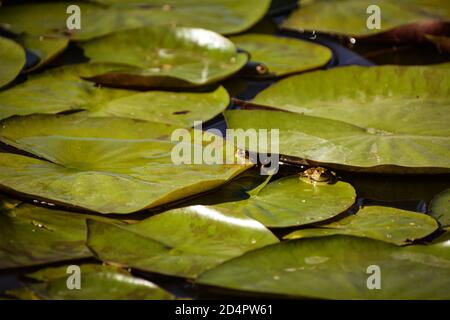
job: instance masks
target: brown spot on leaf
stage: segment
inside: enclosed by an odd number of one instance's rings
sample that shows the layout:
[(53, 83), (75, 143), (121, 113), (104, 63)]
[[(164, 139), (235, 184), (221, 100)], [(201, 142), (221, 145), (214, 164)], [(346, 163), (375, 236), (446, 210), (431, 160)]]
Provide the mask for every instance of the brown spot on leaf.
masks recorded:
[(189, 110), (181, 110), (183, 111), (178, 111), (171, 113), (174, 115), (181, 115), (186, 114), (190, 112)]

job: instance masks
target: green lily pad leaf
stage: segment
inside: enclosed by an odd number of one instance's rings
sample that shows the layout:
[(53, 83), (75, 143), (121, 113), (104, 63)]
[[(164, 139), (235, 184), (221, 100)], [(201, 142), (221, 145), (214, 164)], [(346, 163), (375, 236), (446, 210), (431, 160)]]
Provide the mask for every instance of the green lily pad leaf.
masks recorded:
[(245, 252), (278, 242), (277, 238), (260, 223), (244, 215), (232, 210), (217, 210), (213, 207), (197, 205), (168, 211), (146, 219), (141, 222), (126, 227), (122, 226), (94, 221), (88, 221), (88, 247), (102, 260), (147, 271), (191, 278), (227, 260), (241, 255)]
[(69, 66), (48, 70), (41, 74), (31, 75), (28, 80), (11, 88), (11, 89), (0, 92), (0, 119), (4, 119), (14, 115), (27, 115), (35, 113), (58, 113), (73, 110), (88, 110), (98, 108), (112, 100), (138, 93), (135, 91), (104, 88), (97, 87), (91, 82), (80, 79), (79, 75), (92, 69), (104, 70), (104, 66), (100, 65), (80, 64), (81, 65)]
[(225, 208), (232, 209), (236, 212), (240, 212), (252, 218), (257, 220), (268, 227), (285, 227), (305, 225), (329, 219), (349, 209), (354, 203), (356, 196), (356, 192), (350, 184), (339, 181), (334, 184), (313, 185), (300, 180), (298, 176), (290, 176), (275, 181), (266, 185), (262, 190), (245, 200), (218, 205), (217, 208)]
[(431, 209), (430, 214), (437, 219), (442, 227), (450, 227), (450, 189), (447, 189), (434, 197), (431, 203), (430, 209)]
[(89, 116), (113, 116), (138, 119), (178, 125), (185, 127), (191, 127), (194, 120), (201, 121), (209, 120), (222, 112), (229, 105), (229, 96), (225, 89), (220, 87), (210, 92), (187, 93), (182, 91), (176, 93), (157, 91), (144, 92), (129, 90), (114, 89), (97, 86), (90, 81), (82, 80), (79, 76), (87, 72), (94, 72), (100, 70), (106, 70), (109, 66), (98, 64), (81, 64), (52, 69), (41, 74), (30, 76), (27, 81), (8, 90), (0, 92), (0, 119), (4, 119), (14, 115), (27, 115), (37, 113), (47, 113), (51, 114), (74, 110), (89, 110)]
[(11, 297), (15, 298), (10, 300), (18, 300), (16, 299), (25, 300), (40, 300), (40, 299), (33, 291), (26, 287), (23, 287), (19, 288), (6, 291), (4, 294), (10, 297)]
[(188, 147), (191, 155), (188, 160), (194, 163), (192, 156), (204, 151), (201, 139), (208, 141), (207, 146), (212, 145), (217, 155), (221, 156), (220, 162), (229, 164), (175, 164), (172, 159), (172, 152), (179, 141), (172, 141), (170, 137), (177, 127), (166, 124), (147, 122), (121, 118), (90, 118), (83, 115), (76, 114), (68, 116), (42, 115), (9, 118), (1, 123), (0, 134), (0, 141), (49, 161), (14, 154), (0, 153), (0, 186), (11, 189), (22, 194), (49, 200), (54, 203), (67, 205), (103, 213), (129, 213), (154, 207), (210, 190), (226, 182), (251, 166), (237, 154), (226, 151), (231, 147), (220, 137), (207, 133), (202, 137), (201, 132), (188, 131), (191, 140), (182, 142)]
[(274, 76), (280, 76), (315, 69), (323, 66), (328, 63), (332, 56), (331, 50), (326, 47), (310, 42), (291, 38), (279, 37), (261, 34), (243, 34), (245, 35), (234, 36), (230, 38), (236, 46), (250, 53), (252, 61), (263, 63), (269, 70), (269, 75)]
[[(291, 157), (286, 161), (295, 161), (299, 158), (304, 159), (312, 165), (323, 164), (329, 167), (345, 170), (365, 172), (412, 173), (448, 173), (450, 169), (450, 139), (445, 136), (434, 136), (399, 134), (385, 135), (378, 131), (366, 129), (339, 121), (310, 116), (277, 111), (249, 110), (234, 110), (225, 112), (227, 123), (230, 128), (279, 130), (279, 154)], [(240, 148), (248, 147), (239, 144)], [(422, 153), (423, 148), (428, 152)], [(258, 150), (248, 150), (254, 152)]]
[(179, 92), (153, 91), (138, 93), (113, 100), (90, 110), (90, 116), (112, 116), (144, 120), (170, 124), (185, 127), (192, 127), (195, 121), (202, 121), (204, 122), (213, 118), (225, 110), (229, 103), (230, 99), (228, 92), (221, 86), (210, 92)]
[(50, 62), (58, 56), (67, 48), (69, 41), (66, 37), (48, 37), (40, 36), (42, 37), (23, 35), (20, 39), (21, 44), (39, 58), (39, 62), (26, 70), (28, 72), (36, 70), (42, 67)]
[[(259, 249), (227, 262), (201, 275), (198, 279), (199, 283), (232, 289), (300, 297), (334, 299), (450, 299), (450, 258), (448, 254), (440, 254), (428, 246), (399, 247), (382, 241), (346, 236), (327, 237), (306, 239), (285, 242)], [(376, 268), (381, 274), (381, 290), (369, 290), (368, 283), (373, 284), (369, 277), (374, 275)]]
[(365, 237), (388, 242), (398, 245), (403, 245), (425, 237), (437, 230), (438, 226), (437, 222), (429, 216), (424, 214), (393, 208), (373, 206), (368, 206), (359, 210), (357, 214), (348, 216), (338, 221), (327, 224), (322, 224), (313, 228), (297, 230), (284, 237), (286, 239), (295, 239), (326, 236), (338, 234)]
[[(382, 34), (387, 32), (405, 29), (414, 27), (414, 24), (419, 24), (416, 29), (425, 28), (429, 28), (428, 23), (438, 21), (448, 20), (450, 17), (450, 8), (448, 1), (442, 0), (429, 1), (419, 0), (401, 0), (397, 1), (379, 0), (364, 1), (356, 0), (315, 0), (303, 5), (291, 14), (291, 16), (281, 25), (285, 28), (301, 31), (308, 30), (325, 33), (345, 35), (356, 37), (365, 37)], [(368, 23), (373, 23), (371, 16), (375, 11), (366, 12), (371, 5), (377, 5), (380, 9), (380, 23), (379, 28), (369, 28)], [(408, 36), (407, 32), (403, 35)]]
[[(31, 283), (27, 285), (27, 289), (35, 295), (38, 299), (51, 300), (136, 300), (165, 300), (174, 299), (173, 295), (167, 292), (151, 282), (143, 279), (132, 276), (129, 272), (116, 267), (91, 264), (85, 264), (80, 266), (80, 271), (81, 281), (79, 290), (69, 290), (67, 285), (68, 277), (72, 274), (67, 274), (67, 268), (70, 266), (65, 266), (54, 268), (47, 268), (29, 275), (29, 277), (43, 281), (42, 283)], [(15, 291), (7, 293), (15, 296)]]
[(104, 74), (94, 74), (85, 78), (108, 85), (134, 87), (173, 87), (171, 88), (201, 86), (217, 82), (239, 71), (247, 63), (247, 55), (243, 53), (238, 53), (233, 43), (229, 40), (214, 32), (202, 29), (184, 28), (152, 27), (119, 32), (82, 44), (86, 56), (93, 62), (101, 63), (116, 64), (117, 68)]
[(109, 221), (109, 219), (88, 215), (49, 209), (28, 204), (15, 202), (12, 206), (10, 199), (3, 197), (0, 200), (0, 269), (30, 266), (54, 262), (88, 257), (93, 256), (85, 244), (87, 234), (86, 219), (99, 219), (103, 221)]
[(137, 13), (138, 17), (144, 22), (149, 21), (154, 25), (172, 25), (188, 27), (198, 27), (208, 29), (223, 34), (233, 34), (242, 32), (250, 28), (263, 18), (270, 6), (271, 0), (248, 0), (244, 1), (236, 0), (216, 0), (212, 1), (198, 0), (142, 0), (125, 1), (119, 0), (92, 0), (95, 2), (125, 11), (125, 9), (137, 8), (139, 9), (134, 11), (129, 11), (128, 15)]
[[(69, 2), (46, 2), (3, 6), (0, 12), (0, 23), (2, 27), (12, 32), (19, 33), (25, 32), (31, 35), (44, 36), (64, 35), (78, 41), (83, 41), (106, 35), (115, 32), (153, 25), (196, 27), (208, 29), (224, 34), (230, 34), (242, 32), (254, 25), (264, 16), (270, 6), (270, 0), (217, 0), (207, 3), (201, 0), (187, 2), (183, 1), (173, 0), (169, 1), (147, 1), (137, 6), (130, 5), (120, 6), (107, 6), (77, 1)], [(68, 30), (66, 22), (71, 15), (66, 13), (70, 5), (78, 5), (81, 13), (80, 29)]]
[(25, 64), (25, 51), (20, 45), (13, 41), (2, 37), (0, 37), (0, 88), (13, 81), (21, 71)]
[(306, 159), (315, 162), (321, 162), (347, 169), (380, 172), (406, 172), (415, 173), (448, 172), (450, 167), (450, 136), (448, 104), (450, 103), (450, 69), (445, 67), (405, 67), (393, 66), (371, 67), (350, 66), (323, 71), (318, 71), (291, 77), (280, 82), (263, 91), (255, 98), (254, 102), (298, 114), (267, 111), (231, 111), (227, 113), (228, 122), (231, 128), (251, 128), (280, 129), (280, 154)]

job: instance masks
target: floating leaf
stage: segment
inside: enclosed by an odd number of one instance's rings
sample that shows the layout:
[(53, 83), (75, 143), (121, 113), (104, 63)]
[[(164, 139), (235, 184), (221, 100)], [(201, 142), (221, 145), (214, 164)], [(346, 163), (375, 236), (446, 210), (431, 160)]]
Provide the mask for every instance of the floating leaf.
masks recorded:
[(259, 21), (265, 15), (269, 8), (271, 0), (248, 0), (244, 1), (236, 0), (215, 0), (211, 1), (199, 0), (135, 0), (131, 1), (113, 0), (95, 0), (93, 1), (102, 4), (106, 4), (124, 11), (133, 7), (138, 8), (137, 12), (139, 17), (142, 21), (149, 21), (153, 24), (164, 25), (174, 25), (188, 27), (199, 27), (211, 30), (223, 34), (231, 34), (243, 32), (251, 27)]
[(204, 29), (182, 28), (152, 27), (120, 32), (87, 42), (83, 44), (83, 49), (92, 62), (118, 64), (116, 69), (103, 74), (93, 74), (86, 77), (102, 84), (135, 87), (189, 87), (206, 85), (217, 82), (235, 73), (247, 63), (247, 55), (243, 53), (237, 53), (236, 48), (232, 42), (216, 33)]
[[(316, 0), (302, 6), (291, 14), (291, 15), (283, 24), (284, 28), (296, 30), (302, 32), (305, 30), (358, 37), (365, 37), (382, 34), (388, 32), (397, 31), (398, 40), (411, 35), (409, 29), (416, 28), (416, 30), (426, 29), (430, 29), (430, 22), (449, 20), (450, 16), (450, 8), (448, 1), (442, 0), (427, 1), (421, 0), (400, 0), (396, 1), (380, 0), (363, 1), (359, 0)], [(376, 5), (380, 10), (380, 22), (379, 27), (375, 27), (369, 28), (374, 21), (376, 12), (372, 5)]]
[(33, 65), (25, 71), (33, 71), (40, 68), (53, 60), (67, 48), (69, 41), (66, 37), (48, 37), (40, 36), (42, 37), (24, 35), (20, 39), (20, 41), (25, 48), (30, 51), (40, 59), (37, 64)]
[(146, 219), (139, 223), (125, 227), (112, 224), (89, 221), (88, 226), (89, 231), (88, 244), (91, 249), (102, 260), (116, 263), (147, 271), (190, 278), (227, 260), (240, 255), (248, 251), (278, 242), (277, 238), (260, 223), (246, 216), (231, 210), (217, 210), (213, 207), (197, 205), (168, 211)]
[(8, 90), (0, 92), (0, 118), (3, 119), (15, 115), (27, 115), (35, 113), (56, 113), (73, 110), (87, 110), (94, 109), (106, 104), (110, 101), (115, 99), (137, 93), (136, 91), (126, 90), (121, 90), (97, 87), (91, 82), (80, 79), (79, 75), (92, 69), (96, 69), (104, 70), (101, 65), (79, 64), (81, 65), (67, 66), (49, 70), (41, 74), (29, 76), (29, 80)]
[(265, 186), (262, 190), (246, 199), (241, 201), (222, 204), (217, 206), (219, 211), (221, 207), (245, 214), (250, 217), (257, 220), (268, 227), (286, 227), (304, 225), (326, 220), (339, 214), (350, 208), (354, 203), (356, 196), (355, 191), (351, 185), (340, 181), (334, 184), (313, 185), (300, 180), (298, 176), (290, 176), (275, 181)]
[(303, 74), (283, 80), (260, 93), (255, 99), (256, 103), (299, 114), (268, 111), (227, 111), (228, 124), (231, 128), (280, 129), (280, 154), (307, 159), (313, 162), (321, 162), (354, 170), (415, 173), (448, 172), (450, 167), (450, 129), (448, 125), (450, 118), (448, 107), (450, 100), (450, 86), (449, 67), (400, 67), (396, 66), (368, 67), (351, 66)]
[(85, 241), (87, 234), (86, 219), (100, 219), (105, 222), (109, 219), (58, 210), (54, 210), (16, 202), (13, 206), (8, 198), (0, 198), (0, 269), (30, 266), (59, 261), (90, 257), (91, 253), (85, 245)]
[[(234, 110), (225, 112), (229, 128), (279, 130), (279, 146), (280, 154), (293, 157), (289, 160), (297, 161), (296, 158), (306, 159), (311, 164), (324, 163), (328, 166), (347, 170), (367, 172), (414, 173), (428, 173), (449, 172), (450, 165), (449, 148), (450, 138), (446, 137), (445, 133), (441, 136), (427, 136), (424, 131), (428, 129), (423, 126), (423, 135), (404, 134), (385, 134), (379, 131), (366, 129), (339, 121), (284, 112), (255, 110)], [(422, 152), (427, 149), (427, 153)]]
[[(227, 262), (201, 275), (198, 279), (198, 283), (233, 289), (270, 294), (278, 294), (299, 297), (337, 299), (450, 299), (450, 257), (448, 247), (446, 252), (434, 250), (433, 246), (420, 246), (400, 247), (376, 240), (344, 236), (327, 237), (306, 239), (285, 242), (259, 249)], [(370, 290), (368, 286), (377, 266), (381, 274), (381, 290)]]
[(3, 293), (6, 295), (10, 297), (14, 297), (15, 300), (19, 299), (22, 300), (40, 300), (38, 296), (32, 291), (28, 288), (24, 287), (20, 287), (20, 288), (9, 290)]
[(434, 197), (431, 203), (430, 209), (431, 209), (430, 214), (437, 219), (442, 227), (450, 227), (450, 189), (447, 189)]
[(252, 61), (263, 63), (269, 70), (269, 75), (276, 76), (280, 76), (315, 69), (323, 66), (332, 58), (332, 51), (326, 47), (307, 41), (283, 37), (278, 37), (270, 35), (258, 34), (243, 34), (245, 35), (234, 36), (230, 38), (239, 48), (245, 50), (250, 53)]
[(392, 243), (398, 245), (403, 245), (425, 237), (437, 230), (438, 226), (435, 220), (427, 215), (423, 214), (394, 208), (373, 206), (369, 206), (361, 209), (355, 215), (351, 215), (332, 223), (319, 225), (313, 228), (303, 229), (295, 231), (285, 236), (285, 239), (294, 239), (326, 236), (339, 234), (370, 238)]
[(230, 100), (228, 93), (222, 86), (210, 92), (179, 92), (153, 91), (138, 93), (113, 100), (105, 104), (91, 110), (90, 116), (112, 116), (145, 120), (176, 125), (183, 127), (192, 127), (195, 121), (206, 121), (212, 119), (226, 109)]
[(2, 87), (14, 80), (20, 72), (25, 64), (25, 52), (21, 46), (15, 42), (11, 40), (4, 38), (0, 37), (0, 87)]
[(386, 135), (390, 133), (400, 133), (409, 134), (415, 131), (424, 132), (428, 135), (442, 135), (446, 136), (450, 134), (450, 128), (443, 126), (449, 119), (447, 114), (450, 89), (450, 68), (446, 64), (427, 67), (417, 66), (408, 67), (400, 66), (387, 66), (373, 67), (351, 66), (303, 74), (285, 79), (258, 94), (254, 101), (255, 103), (269, 106), (282, 110), (329, 119), (342, 121), (363, 128), (381, 131)]
[(111, 89), (97, 86), (92, 82), (80, 79), (79, 75), (98, 70), (105, 70), (106, 65), (88, 64), (80, 64), (52, 69), (41, 74), (30, 76), (28, 81), (0, 93), (0, 120), (15, 115), (27, 115), (35, 113), (57, 113), (74, 110), (85, 110), (90, 111), (89, 116), (113, 116), (138, 119), (178, 125), (185, 127), (191, 127), (194, 121), (206, 121), (221, 113), (229, 103), (229, 95), (221, 86), (214, 91), (194, 93), (179, 92), (175, 93), (158, 91), (142, 92), (130, 90)]
[[(130, 5), (109, 7), (83, 2), (49, 2), (3, 6), (0, 12), (0, 23), (2, 27), (16, 33), (26, 32), (31, 35), (44, 36), (65, 35), (75, 40), (83, 41), (120, 31), (152, 25), (171, 25), (190, 27), (199, 27), (209, 29), (224, 34), (230, 34), (244, 31), (252, 26), (264, 16), (270, 6), (270, 0), (218, 0), (208, 3), (202, 0), (190, 1), (147, 1), (137, 6)], [(67, 14), (67, 8), (72, 5), (79, 6), (81, 14), (81, 28), (68, 30), (66, 22), (71, 15)]]
[[(218, 154), (222, 156), (221, 163), (236, 163), (234, 164), (174, 164), (171, 155), (174, 147), (179, 141), (170, 141), (170, 135), (177, 128), (166, 124), (154, 123), (121, 118), (90, 118), (76, 114), (68, 116), (42, 115), (10, 118), (2, 122), (0, 132), (0, 141), (45, 159), (51, 162), (14, 154), (0, 154), (0, 185), (23, 194), (102, 213), (129, 213), (167, 203), (210, 190), (224, 183), (249, 167), (244, 161), (228, 151), (229, 147), (221, 137), (205, 134), (204, 139), (208, 139)], [(191, 133), (192, 141), (184, 141), (193, 155), (203, 152), (201, 132)], [(201, 140), (197, 144), (197, 134)]]
[[(69, 289), (67, 285), (68, 278), (71, 274), (66, 273), (68, 266), (44, 269), (30, 275), (29, 277), (43, 281), (42, 283), (31, 283), (27, 285), (26, 291), (32, 294), (35, 298), (49, 300), (110, 300), (167, 300), (175, 298), (172, 295), (151, 282), (143, 279), (132, 276), (129, 272), (116, 267), (91, 264), (84, 264), (80, 266), (81, 290)], [(24, 297), (22, 292), (9, 291), (8, 294), (17, 296), (20, 298), (29, 298), (30, 295)]]
[[(125, 12), (121, 13), (117, 10), (107, 10), (99, 6), (90, 3), (72, 2), (40, 2), (42, 3), (21, 4), (4, 6), (0, 12), (0, 24), (6, 29), (17, 34), (26, 33), (32, 36), (44, 36), (48, 37), (61, 36), (69, 36), (78, 40), (84, 40), (107, 34), (116, 30), (121, 30), (142, 25), (136, 20), (134, 15), (127, 18)], [(80, 9), (80, 29), (67, 30), (67, 22), (69, 15), (66, 10), (72, 5), (77, 5)]]

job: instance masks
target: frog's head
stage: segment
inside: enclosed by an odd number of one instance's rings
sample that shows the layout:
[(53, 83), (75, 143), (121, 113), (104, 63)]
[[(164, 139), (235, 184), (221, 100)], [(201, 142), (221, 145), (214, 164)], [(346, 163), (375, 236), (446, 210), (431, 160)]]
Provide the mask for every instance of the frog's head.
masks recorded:
[(322, 167), (312, 167), (300, 173), (300, 177), (298, 178), (304, 182), (312, 184), (330, 184), (334, 183), (336, 179), (336, 175), (334, 172)]

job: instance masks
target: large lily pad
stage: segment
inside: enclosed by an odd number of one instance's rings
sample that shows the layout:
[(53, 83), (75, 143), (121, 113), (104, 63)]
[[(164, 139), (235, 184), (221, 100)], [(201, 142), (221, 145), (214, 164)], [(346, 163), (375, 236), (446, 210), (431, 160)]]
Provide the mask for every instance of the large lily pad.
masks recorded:
[(14, 80), (20, 72), (25, 64), (25, 51), (20, 45), (13, 41), (2, 37), (0, 37), (0, 87), (2, 87)]
[[(443, 21), (450, 19), (450, 8), (448, 1), (442, 0), (427, 1), (421, 0), (401, 0), (397, 1), (381, 0), (366, 1), (356, 0), (314, 0), (302, 6), (291, 15), (283, 24), (284, 28), (296, 30), (303, 32), (305, 30), (335, 34), (340, 34), (358, 37), (365, 37), (379, 34), (394, 30), (400, 27), (406, 27), (418, 23), (425, 23), (431, 20)], [(367, 10), (370, 5), (377, 5), (380, 9), (380, 28), (369, 29), (367, 25), (367, 20), (370, 15)], [(429, 26), (420, 25), (416, 28), (424, 28)]]
[(206, 121), (212, 119), (226, 109), (230, 100), (228, 92), (221, 86), (210, 92), (179, 92), (153, 91), (138, 93), (110, 101), (91, 110), (90, 116), (112, 116), (137, 119), (171, 124), (183, 127), (192, 127), (195, 121)]
[[(23, 4), (4, 6), (0, 12), (0, 23), (2, 27), (17, 33), (27, 32), (28, 34), (40, 36), (66, 35), (75, 40), (87, 40), (119, 31), (151, 25), (171, 25), (206, 28), (224, 34), (238, 33), (248, 29), (263, 17), (267, 11), (271, 0), (216, 0), (211, 2), (199, 1), (187, 1), (148, 1), (143, 5), (134, 6), (130, 5), (108, 7), (91, 3), (75, 1), (69, 2), (45, 2), (29, 4)], [(66, 21), (70, 16), (66, 12), (69, 5), (79, 5), (81, 13), (81, 29), (67, 30)]]
[[(223, 155), (221, 162), (235, 164), (174, 164), (171, 157), (172, 150), (179, 141), (171, 141), (170, 137), (176, 127), (167, 124), (153, 123), (121, 118), (89, 118), (77, 114), (68, 116), (41, 115), (23, 117), (14, 117), (1, 122), (0, 141), (45, 159), (46, 161), (15, 154), (0, 154), (0, 186), (26, 195), (103, 213), (129, 213), (167, 203), (210, 190), (224, 183), (249, 167), (238, 155), (225, 151), (229, 145), (222, 143), (222, 137), (204, 136), (215, 144), (217, 154)], [(196, 141), (195, 134), (191, 134), (192, 141), (187, 142), (192, 155), (202, 151), (202, 145)]]
[(250, 53), (252, 61), (263, 63), (268, 68), (270, 76), (280, 76), (315, 69), (323, 66), (328, 63), (332, 56), (331, 50), (326, 47), (307, 41), (297, 39), (260, 34), (243, 34), (245, 35), (234, 36), (230, 38), (236, 46)]
[(359, 127), (381, 131), (386, 135), (397, 133), (401, 134), (422, 133), (432, 136), (450, 136), (450, 129), (443, 124), (448, 123), (450, 117), (448, 113), (450, 100), (450, 69), (438, 65), (429, 67), (415, 66), (410, 67), (398, 66), (387, 66), (373, 67), (351, 66), (303, 74), (283, 80), (263, 91), (255, 97), (254, 102), (287, 111), (329, 119), (342, 121)]
[(450, 227), (450, 189), (447, 189), (434, 197), (431, 203), (430, 210), (430, 214), (438, 220), (442, 227)]
[(186, 127), (191, 127), (194, 120), (201, 121), (206, 121), (221, 113), (229, 103), (229, 96), (225, 89), (220, 87), (210, 92), (189, 93), (181, 92), (176, 93), (155, 91), (143, 92), (128, 90), (113, 89), (97, 86), (92, 82), (80, 79), (80, 75), (91, 72), (108, 69), (107, 65), (87, 64), (78, 64), (49, 70), (41, 74), (30, 76), (27, 81), (8, 90), (0, 92), (0, 120), (15, 115), (27, 115), (35, 113), (57, 113), (75, 110), (85, 110), (90, 111), (89, 116), (114, 116), (174, 124)]
[(278, 242), (277, 238), (260, 223), (242, 214), (227, 210), (217, 210), (213, 207), (199, 205), (171, 210), (146, 219), (139, 223), (127, 226), (122, 226), (94, 221), (88, 221), (88, 245), (101, 260), (117, 263), (143, 270), (165, 274), (191, 278), (229, 259), (239, 256), (245, 252)]
[[(30, 266), (54, 262), (88, 257), (92, 255), (85, 243), (87, 234), (86, 219), (100, 219), (99, 217), (49, 209), (18, 202), (12, 202), (7, 198), (1, 197), (0, 202), (0, 269)], [(109, 221), (104, 218), (100, 221)]]
[[(232, 128), (251, 129), (279, 129), (279, 146), (280, 154), (290, 156), (289, 161), (298, 161), (298, 158), (303, 159), (312, 164), (325, 163), (329, 166), (347, 170), (368, 172), (411, 173), (434, 173), (450, 171), (449, 151), (450, 139), (445, 135), (441, 136), (404, 134), (385, 134), (375, 129), (371, 130), (348, 124), (344, 122), (316, 117), (277, 111), (247, 110), (234, 110), (225, 112), (228, 125)], [(434, 129), (424, 127), (422, 131)], [(427, 153), (422, 152), (427, 149)], [(255, 152), (258, 150), (249, 150)]]
[(233, 43), (220, 35), (204, 29), (163, 27), (149, 27), (115, 33), (83, 44), (84, 53), (94, 62), (116, 64), (116, 69), (103, 74), (94, 74), (86, 78), (109, 85), (116, 85), (132, 87), (185, 87), (200, 86), (217, 82), (235, 73), (247, 63), (247, 55), (243, 53), (238, 53)]
[(106, 104), (110, 101), (115, 99), (137, 93), (136, 91), (124, 90), (115, 90), (107, 88), (98, 88), (93, 83), (80, 79), (79, 75), (93, 68), (104, 70), (101, 65), (79, 64), (81, 65), (69, 66), (49, 70), (41, 74), (30, 76), (28, 80), (6, 91), (0, 92), (0, 118), (3, 119), (15, 115), (27, 115), (35, 113), (56, 113), (73, 110), (85, 110), (94, 109)]
[(112, 266), (106, 266), (91, 264), (84, 264), (80, 266), (81, 287), (79, 290), (73, 289), (68, 289), (67, 284), (68, 277), (71, 275), (66, 273), (68, 266), (42, 269), (28, 276), (43, 282), (39, 283), (29, 283), (25, 290), (13, 291), (8, 292), (8, 294), (24, 298), (34, 297), (34, 299), (57, 300), (120, 300), (124, 299), (131, 300), (167, 300), (175, 298), (172, 295), (151, 282), (140, 278), (135, 277), (125, 270)]
[(184, 0), (134, 0), (130, 1), (116, 0), (94, 0), (93, 2), (111, 6), (120, 10), (134, 7), (141, 11), (139, 16), (143, 21), (150, 20), (152, 24), (175, 25), (189, 27), (199, 27), (215, 31), (222, 34), (231, 34), (243, 32), (251, 27), (255, 24), (265, 15), (269, 8), (271, 0), (248, 0), (244, 1), (236, 0), (192, 0), (188, 1)]
[(351, 66), (324, 71), (318, 71), (288, 78), (261, 92), (255, 99), (255, 103), (266, 105), (282, 110), (293, 112), (298, 114), (263, 111), (231, 111), (226, 114), (231, 128), (268, 128), (280, 129), (280, 153), (309, 160), (352, 167), (356, 170), (397, 172), (448, 172), (450, 167), (450, 133), (449, 122), (450, 86), (449, 67), (400, 67), (396, 66), (368, 67)]
[(285, 239), (294, 239), (334, 235), (338, 234), (365, 237), (388, 242), (398, 245), (403, 245), (425, 237), (437, 230), (438, 226), (437, 222), (429, 216), (424, 214), (393, 208), (373, 206), (369, 206), (361, 209), (355, 215), (351, 215), (332, 223), (326, 224), (322, 224), (313, 228), (303, 229), (295, 231), (285, 236)]
[(217, 206), (219, 208), (227, 208), (236, 212), (240, 212), (248, 216), (257, 220), (268, 227), (285, 227), (305, 225), (329, 219), (349, 209), (354, 203), (356, 196), (356, 192), (350, 184), (340, 181), (334, 184), (314, 185), (301, 181), (298, 176), (291, 176), (280, 179), (268, 184), (258, 192), (250, 192), (250, 198), (241, 201), (222, 204)]
[[(400, 247), (380, 241), (346, 236), (326, 237), (289, 241), (259, 249), (227, 262), (201, 275), (198, 279), (199, 283), (246, 291), (286, 295), (300, 297), (338, 299), (450, 299), (450, 258), (449, 251), (435, 250), (430, 246), (420, 246)], [(367, 285), (370, 276), (374, 275), (368, 266), (379, 266), (381, 281), (381, 290), (370, 290)]]

